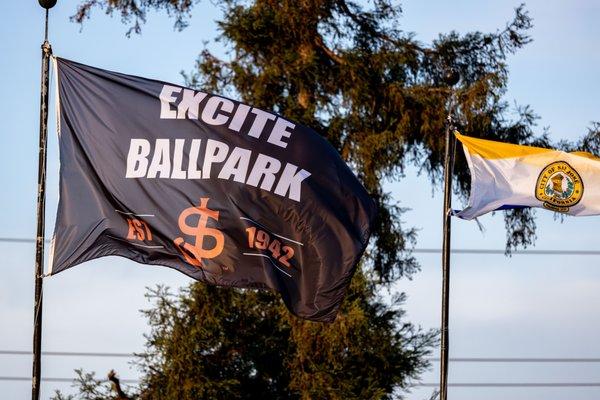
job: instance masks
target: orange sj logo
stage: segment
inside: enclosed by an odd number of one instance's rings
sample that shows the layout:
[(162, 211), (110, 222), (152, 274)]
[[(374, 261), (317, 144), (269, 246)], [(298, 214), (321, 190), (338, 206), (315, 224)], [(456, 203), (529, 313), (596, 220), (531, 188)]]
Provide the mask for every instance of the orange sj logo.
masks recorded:
[[(208, 208), (208, 204), (209, 198), (200, 198), (200, 206), (186, 208), (181, 213), (178, 219), (179, 228), (183, 234), (189, 235), (195, 237), (194, 245), (189, 244), (181, 237), (175, 238), (174, 243), (183, 255), (185, 259), (189, 264), (199, 267), (202, 265), (202, 259), (211, 259), (220, 255), (224, 247), (224, 236), (220, 230), (206, 226), (209, 218), (219, 221), (219, 211), (212, 210)], [(204, 238), (207, 236), (214, 238), (214, 247), (207, 249), (203, 248)], [(187, 218), (193, 215), (199, 216), (197, 225), (188, 225)]]

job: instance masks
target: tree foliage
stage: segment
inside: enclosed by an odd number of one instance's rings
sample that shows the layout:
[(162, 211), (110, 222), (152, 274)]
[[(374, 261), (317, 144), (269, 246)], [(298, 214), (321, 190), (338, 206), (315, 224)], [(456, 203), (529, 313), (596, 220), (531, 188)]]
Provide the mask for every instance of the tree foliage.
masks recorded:
[[(523, 144), (549, 146), (547, 134), (534, 134), (536, 115), (527, 107), (510, 107), (504, 99), (508, 76), (507, 57), (528, 43), (531, 20), (523, 6), (516, 8), (514, 18), (496, 32), (446, 33), (427, 44), (417, 41), (413, 33), (402, 31), (401, 8), (390, 0), (373, 0), (367, 4), (346, 0), (226, 0), (219, 3), (222, 10), (217, 40), (229, 51), (224, 59), (203, 48), (192, 71), (183, 74), (187, 85), (206, 90), (226, 94), (314, 128), (337, 148), (379, 205), (371, 244), (361, 270), (355, 277), (337, 320), (331, 324), (316, 324), (291, 318), (272, 293), (215, 288), (196, 283), (176, 297), (161, 288), (150, 293), (155, 306), (146, 312), (152, 331), (147, 338), (147, 351), (139, 357), (143, 380), (136, 396), (142, 399), (252, 398), (368, 398), (381, 399), (398, 397), (427, 365), (423, 358), (435, 340), (433, 332), (422, 332), (403, 320), (399, 297), (390, 304), (377, 294), (390, 283), (414, 273), (419, 268), (410, 251), (416, 240), (415, 230), (402, 224), (403, 209), (384, 191), (383, 182), (402, 178), (408, 166), (415, 166), (434, 185), (441, 185), (445, 122), (449, 107), (454, 110), (456, 128), (466, 135)], [(163, 10), (174, 18), (176, 30), (186, 28), (197, 0), (82, 0), (72, 20), (82, 23), (97, 7), (109, 14), (119, 13), (131, 33), (139, 33), (150, 11)], [(533, 243), (536, 223), (530, 210), (505, 211), (508, 250)], [(455, 192), (465, 199), (471, 183), (464, 157), (457, 153)], [(599, 126), (595, 125), (579, 145), (597, 151), (600, 147)], [(459, 72), (461, 79), (457, 86), (451, 89), (443, 79), (450, 68)], [(84, 386), (93, 376), (80, 375), (80, 388), (92, 390), (95, 384)], [(80, 399), (98, 399), (106, 397), (87, 397), (83, 389)], [(565, 148), (576, 144), (562, 143)]]
[[(400, 308), (404, 296), (384, 301), (377, 293), (377, 286), (360, 271), (355, 276), (338, 318), (331, 324), (313, 323), (300, 320), (290, 315), (278, 296), (266, 291), (240, 290), (215, 287), (197, 283), (183, 290), (177, 297), (161, 286), (149, 292), (153, 307), (144, 312), (152, 329), (147, 336), (147, 350), (138, 357), (137, 363), (142, 373), (143, 379), (138, 390), (130, 394), (130, 398), (150, 400), (243, 399), (385, 399), (408, 386), (428, 364), (423, 357), (428, 354), (436, 338), (435, 332), (423, 332), (402, 321), (403, 312)], [(120, 398), (92, 375), (79, 371), (76, 383), (80, 393), (77, 398), (81, 400), (104, 400)], [(58, 393), (54, 400), (75, 399)]]
[[(217, 22), (221, 33), (218, 41), (229, 50), (228, 57), (222, 60), (204, 48), (193, 71), (185, 75), (187, 85), (229, 95), (256, 106), (273, 110), (289, 118), (314, 128), (334, 145), (355, 171), (379, 205), (380, 213), (375, 225), (371, 255), (372, 265), (383, 280), (389, 281), (417, 271), (417, 264), (409, 252), (414, 232), (401, 224), (401, 210), (384, 191), (382, 181), (401, 178), (408, 165), (414, 165), (436, 185), (440, 185), (444, 145), (444, 131), (448, 105), (453, 98), (457, 128), (466, 135), (526, 144), (549, 145), (545, 134), (536, 136), (532, 129), (537, 118), (528, 107), (510, 108), (503, 98), (508, 78), (507, 57), (529, 42), (530, 19), (523, 6), (516, 9), (514, 18), (504, 28), (492, 33), (440, 34), (429, 46), (417, 41), (412, 33), (401, 30), (401, 8), (388, 0), (372, 0), (370, 7), (343, 0), (260, 0), (254, 1), (228, 0), (221, 3), (223, 18)], [(149, 11), (162, 8), (175, 18), (175, 28), (182, 29), (187, 25), (195, 0), (84, 0), (72, 19), (82, 23), (96, 6), (103, 7), (108, 14), (119, 12), (124, 23), (130, 26), (130, 32), (140, 32)], [(532, 244), (535, 229), (521, 229), (521, 222), (533, 228), (531, 213), (526, 211), (506, 211), (509, 247)], [(457, 193), (466, 198), (470, 182), (464, 158), (459, 154), (456, 167)], [(444, 76), (450, 67), (460, 72), (461, 81), (454, 91), (444, 83)]]

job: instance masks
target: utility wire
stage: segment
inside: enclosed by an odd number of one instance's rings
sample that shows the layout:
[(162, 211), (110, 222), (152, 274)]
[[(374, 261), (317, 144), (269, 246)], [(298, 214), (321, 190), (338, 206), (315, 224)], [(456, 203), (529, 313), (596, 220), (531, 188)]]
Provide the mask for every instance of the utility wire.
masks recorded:
[[(489, 363), (600, 363), (600, 358), (528, 358), (514, 358), (506, 357), (494, 358), (472, 357), (456, 357), (448, 359), (453, 362)], [(440, 358), (426, 358), (428, 361), (439, 362)]]
[[(600, 251), (592, 250), (513, 250), (510, 254), (535, 255), (600, 255)], [(452, 249), (450, 253), (457, 254), (493, 254), (504, 255), (506, 254), (505, 250), (495, 249), (472, 249), (465, 248), (461, 249)], [(431, 248), (416, 248), (411, 251), (416, 254), (440, 254), (442, 249)]]
[[(35, 243), (36, 241), (35, 239), (23, 238), (22, 238), (21, 238), (2, 237), (1, 239), (0, 237), (0, 242), (17, 243)], [(50, 243), (50, 240), (45, 240), (46, 243)]]
[[(600, 382), (478, 382), (476, 383), (449, 383), (448, 387), (475, 388), (583, 388), (600, 387)], [(531, 358), (497, 357), (493, 358), (475, 357), (456, 357), (448, 360), (452, 362), (498, 363), (600, 363), (600, 358)], [(103, 357), (124, 358), (130, 358), (136, 355), (132, 353), (85, 352), (47, 351), (41, 354), (47, 356)], [(76, 380), (72, 378), (50, 377), (40, 379), (44, 382), (65, 383), (70, 383)], [(0, 350), (0, 355), (31, 355), (31, 351), (5, 350)], [(0, 376), (0, 381), (14, 381), (29, 382), (32, 377), (20, 377)], [(414, 387), (438, 387), (438, 383), (415, 383)], [(132, 384), (136, 384), (140, 381), (136, 379), (120, 379), (122, 383)], [(428, 358), (430, 361), (439, 362), (439, 358)]]
[[(581, 388), (600, 387), (600, 382), (514, 382), (479, 382), (477, 383), (449, 383), (448, 387), (477, 388), (546, 388), (550, 387), (555, 388)], [(47, 382), (70, 383), (76, 380), (72, 378), (42, 377), (40, 381)], [(0, 376), (0, 381), (20, 381), (27, 382), (31, 381), (31, 377), (20, 377)], [(439, 383), (416, 383), (412, 386), (419, 387), (438, 387)], [(135, 384), (141, 381), (137, 379), (123, 379), (119, 378), (120, 382), (130, 384)]]
[[(484, 382), (480, 383), (448, 383), (448, 387), (477, 388), (548, 388), (546, 387), (558, 388), (562, 387), (564, 388), (587, 387), (600, 387), (600, 382), (582, 382), (578, 383), (570, 382), (520, 382), (516, 383), (508, 382), (501, 382), (493, 383)], [(439, 387), (439, 383), (418, 383), (413, 386), (420, 387)]]
[[(40, 381), (47, 382), (65, 382), (70, 383), (76, 380), (73, 378), (68, 378), (46, 377), (42, 377)], [(0, 376), (0, 381), (25, 381), (30, 382), (32, 378), (30, 377), (20, 377)], [(136, 379), (123, 379), (119, 378), (119, 381), (123, 383), (135, 384), (141, 382)], [(109, 380), (101, 380), (107, 382)]]
[[(600, 363), (600, 358), (494, 358), (472, 357), (458, 357), (448, 359), (452, 362), (499, 363)], [(535, 387), (600, 387), (600, 382), (583, 382), (579, 383), (559, 382), (531, 383), (533, 382), (508, 383), (504, 382), (494, 383), (482, 382), (484, 383), (449, 383), (449, 387), (480, 388), (504, 388)], [(46, 351), (41, 354), (47, 356), (103, 357), (124, 358), (131, 358), (136, 356), (132, 353), (75, 352)], [(536, 255), (600, 255), (600, 251), (578, 250), (514, 250), (511, 254)], [(495, 249), (465, 249), (453, 249), (454, 254), (493, 254), (504, 255), (506, 251)], [(35, 239), (7, 237), (0, 237), (0, 243), (35, 243)], [(416, 254), (441, 254), (441, 249), (433, 248), (416, 248), (411, 251)], [(0, 350), (0, 355), (31, 355), (31, 351)], [(32, 377), (14, 377), (0, 376), (0, 381), (30, 381)], [(73, 378), (41, 378), (45, 382), (74, 382)], [(415, 386), (424, 387), (438, 387), (438, 383), (416, 383)], [(124, 383), (139, 383), (139, 380), (131, 379), (120, 379)], [(430, 361), (439, 362), (440, 358), (429, 358)], [(50, 239), (45, 241), (49, 243)]]
[[(600, 358), (581, 358), (539, 357), (531, 357), (527, 358), (507, 357), (451, 357), (449, 360), (453, 362), (488, 363), (600, 363)], [(49, 356), (84, 357), (101, 357), (124, 358), (131, 358), (135, 357), (135, 353), (99, 352), (80, 352), (58, 351), (43, 351), (41, 355)], [(0, 355), (32, 355), (31, 351), (17, 350), (0, 350)], [(434, 362), (439, 362), (440, 358), (428, 357), (427, 360)]]
[[(600, 255), (600, 250), (514, 250), (510, 253), (516, 255), (577, 255), (590, 256)], [(502, 255), (506, 254), (505, 250), (497, 249), (484, 249), (465, 248), (461, 249), (454, 249), (450, 252), (454, 254), (493, 254)], [(0, 243), (35, 243), (35, 239), (6, 237), (0, 237)], [(442, 249), (435, 248), (416, 248), (411, 251), (416, 254), (440, 254)], [(50, 240), (46, 240), (46, 243), (50, 243)]]
[[(42, 351), (42, 355), (47, 356), (88, 357), (101, 357), (124, 358), (131, 358), (136, 355), (133, 353), (121, 353), (99, 352), (77, 352), (55, 351)], [(8, 350), (0, 350), (0, 355), (32, 355), (32, 351)]]

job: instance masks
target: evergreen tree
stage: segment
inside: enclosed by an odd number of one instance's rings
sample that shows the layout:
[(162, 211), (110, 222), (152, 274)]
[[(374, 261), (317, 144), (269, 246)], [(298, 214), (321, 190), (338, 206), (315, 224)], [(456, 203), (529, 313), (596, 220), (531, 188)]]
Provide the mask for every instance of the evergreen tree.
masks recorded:
[[(532, 129), (537, 118), (528, 107), (509, 108), (504, 98), (508, 76), (506, 57), (528, 43), (531, 21), (523, 6), (516, 8), (514, 19), (503, 28), (493, 33), (441, 34), (429, 45), (418, 42), (412, 33), (401, 30), (401, 8), (388, 0), (372, 0), (367, 6), (348, 0), (228, 0), (221, 2), (220, 41), (230, 51), (224, 60), (203, 48), (192, 72), (184, 74), (185, 84), (202, 90), (225, 94), (261, 108), (274, 110), (287, 118), (312, 127), (332, 143), (356, 173), (379, 206), (372, 241), (334, 324), (310, 323), (290, 316), (277, 296), (268, 292), (215, 288), (197, 282), (175, 297), (162, 288), (149, 292), (155, 306), (145, 312), (151, 327), (146, 350), (138, 359), (144, 379), (132, 398), (169, 400), (174, 399), (284, 398), (375, 399), (398, 398), (428, 365), (424, 358), (435, 342), (435, 333), (420, 331), (403, 319), (401, 294), (390, 301), (378, 295), (399, 278), (411, 276), (419, 268), (410, 251), (415, 241), (415, 230), (401, 225), (402, 208), (386, 193), (382, 182), (400, 179), (411, 164), (427, 175), (433, 186), (441, 183), (446, 115), (450, 102), (455, 112), (458, 130), (467, 135), (516, 143), (548, 146), (547, 134), (535, 135)], [(118, 12), (131, 33), (140, 33), (149, 11), (164, 10), (175, 19), (175, 28), (184, 30), (197, 0), (83, 0), (72, 20), (82, 23), (98, 6), (110, 14)], [(536, 225), (531, 210), (505, 211), (508, 250), (533, 243)], [(91, 375), (79, 372), (80, 400), (119, 398)], [(456, 193), (465, 198), (469, 188), (469, 178), (464, 157), (457, 153)], [(445, 84), (444, 76), (452, 68), (462, 77), (454, 91)], [(598, 126), (579, 145), (598, 151)]]

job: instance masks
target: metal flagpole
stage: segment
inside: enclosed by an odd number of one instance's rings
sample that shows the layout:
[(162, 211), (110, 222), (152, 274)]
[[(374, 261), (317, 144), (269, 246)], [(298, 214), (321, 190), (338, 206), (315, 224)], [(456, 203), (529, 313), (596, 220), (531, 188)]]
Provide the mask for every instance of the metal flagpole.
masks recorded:
[(45, 197), (46, 175), (46, 157), (49, 86), (49, 63), (52, 52), (48, 37), (48, 19), (49, 9), (56, 5), (56, 0), (38, 0), (40, 5), (46, 10), (45, 21), (44, 41), (41, 47), (42, 51), (41, 85), (40, 100), (40, 118), (39, 141), (37, 208), (37, 225), (35, 271), (34, 323), (32, 379), (32, 400), (39, 400), (41, 377), (41, 348), (42, 328), (43, 274), (45, 227)]
[[(449, 309), (450, 271), (451, 211), (452, 183), (452, 172), (454, 161), (455, 146), (453, 112), (453, 95), (452, 93), (446, 122), (445, 141), (444, 184), (443, 225), (442, 268), (443, 277), (442, 290), (441, 342), (440, 350), (441, 352), (440, 361), (440, 400), (447, 400), (448, 356), (449, 342), (448, 331)], [(451, 88), (458, 83), (460, 77), (456, 71), (450, 70), (445, 78), (446, 82)]]

